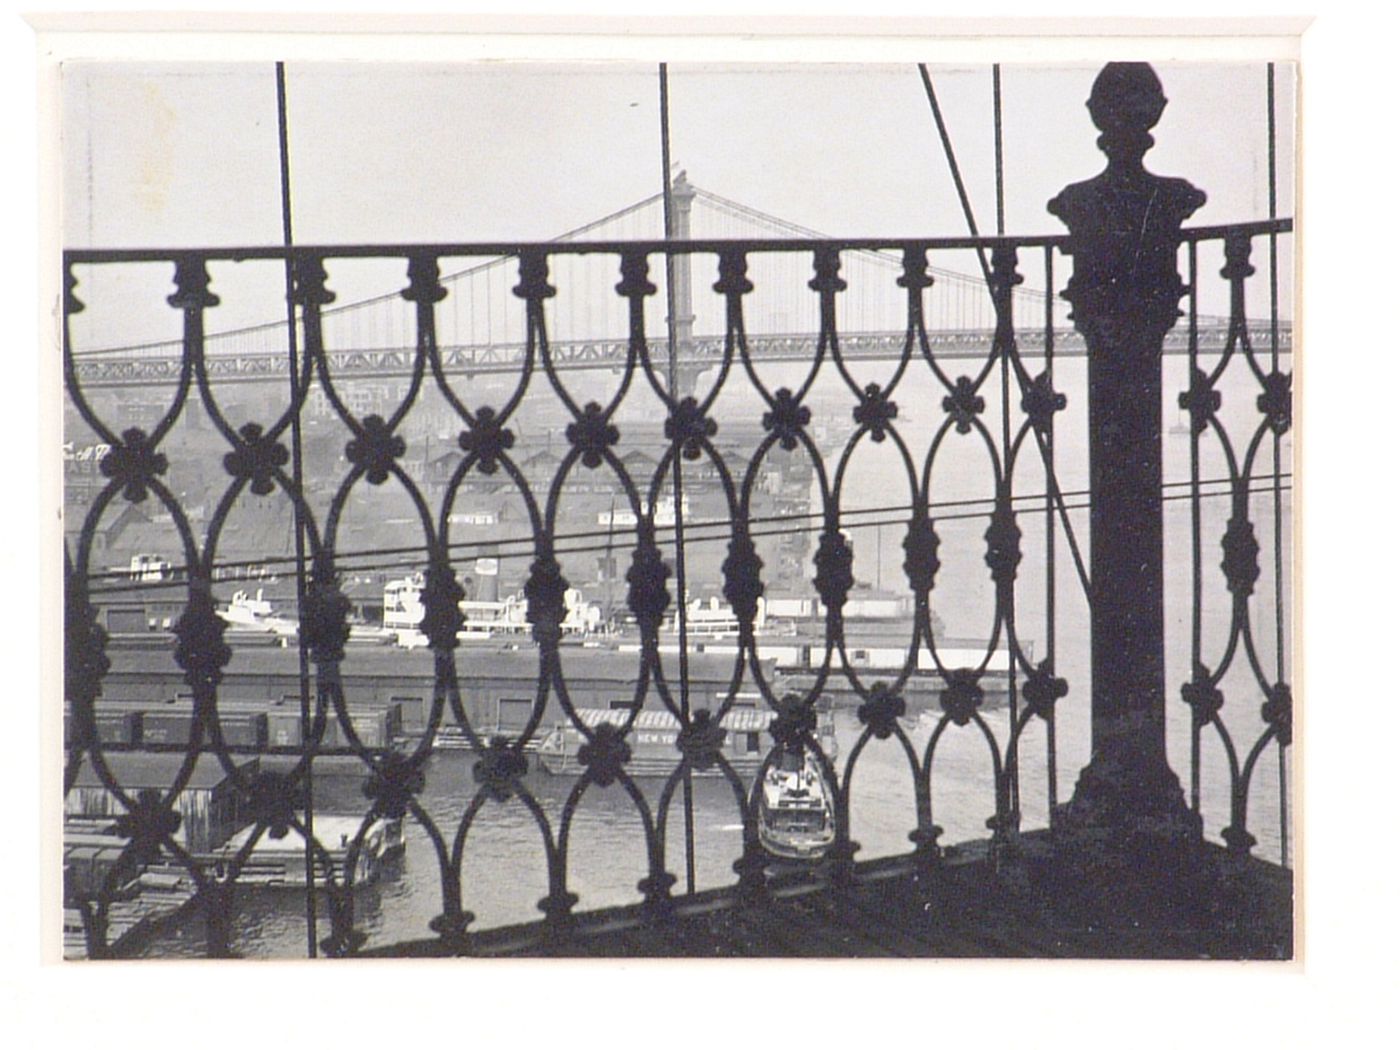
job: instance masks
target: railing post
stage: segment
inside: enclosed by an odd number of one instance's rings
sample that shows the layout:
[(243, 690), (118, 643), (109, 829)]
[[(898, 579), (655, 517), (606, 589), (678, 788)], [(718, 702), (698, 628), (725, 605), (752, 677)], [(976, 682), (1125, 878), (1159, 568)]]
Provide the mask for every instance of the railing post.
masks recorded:
[(1177, 304), (1186, 290), (1176, 267), (1181, 224), (1205, 202), (1205, 194), (1185, 180), (1153, 176), (1142, 164), (1166, 101), (1154, 70), (1145, 63), (1108, 63), (1096, 78), (1087, 104), (1108, 164), (1096, 178), (1066, 187), (1047, 207), (1069, 227), (1074, 273), (1063, 296), (1073, 305), (1072, 320), (1087, 342), (1091, 550), (1092, 758), (1081, 774), (1072, 800), (1055, 815), (1057, 852), (1075, 869), (1152, 882), (1193, 867), (1200, 854), (1201, 826), (1167, 760), (1165, 742), (1162, 475), (1162, 350), (1165, 337), (1180, 315)]

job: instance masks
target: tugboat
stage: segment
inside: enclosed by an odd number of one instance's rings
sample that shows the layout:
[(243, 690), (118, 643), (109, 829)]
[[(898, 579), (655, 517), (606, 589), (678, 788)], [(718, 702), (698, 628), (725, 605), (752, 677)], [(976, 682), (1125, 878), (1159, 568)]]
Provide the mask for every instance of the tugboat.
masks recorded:
[(787, 860), (811, 861), (820, 859), (835, 840), (835, 812), (830, 790), (815, 758), (811, 754), (784, 749), (778, 761), (765, 775), (759, 806), (758, 835), (761, 844), (770, 855)]

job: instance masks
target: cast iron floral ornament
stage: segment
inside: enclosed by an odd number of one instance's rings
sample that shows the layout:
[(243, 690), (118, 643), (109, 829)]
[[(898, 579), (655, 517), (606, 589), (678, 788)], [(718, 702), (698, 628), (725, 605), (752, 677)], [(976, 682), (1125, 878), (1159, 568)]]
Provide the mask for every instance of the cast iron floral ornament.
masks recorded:
[(878, 384), (871, 383), (864, 388), (860, 401), (852, 411), (853, 418), (858, 425), (868, 430), (874, 443), (884, 442), (890, 423), (899, 415), (897, 405), (889, 399)]
[(578, 419), (566, 427), (565, 438), (579, 450), (583, 465), (589, 469), (594, 469), (601, 465), (608, 449), (619, 441), (619, 432), (616, 426), (610, 423), (601, 405), (596, 402), (589, 402)]
[(957, 431), (962, 434), (969, 433), (975, 420), (985, 409), (985, 399), (977, 393), (971, 378), (959, 375), (950, 394), (943, 399), (942, 408), (952, 416)]
[(765, 429), (774, 433), (783, 449), (787, 451), (795, 450), (805, 427), (811, 422), (811, 410), (799, 401), (788, 387), (782, 387), (775, 392), (771, 409), (762, 416), (762, 424)]
[(99, 466), (103, 475), (121, 484), (124, 497), (131, 502), (142, 502), (147, 498), (148, 486), (155, 477), (165, 474), (168, 467), (167, 457), (152, 446), (145, 431), (140, 428), (132, 427), (121, 433), (122, 444), (113, 446), (101, 460)]
[(1027, 386), (1023, 394), (1021, 405), (1033, 428), (1042, 435), (1047, 435), (1053, 423), (1054, 414), (1067, 408), (1067, 398), (1065, 394), (1055, 391), (1049, 372), (1041, 372)]
[(678, 732), (676, 746), (693, 769), (700, 771), (708, 770), (716, 763), (727, 734), (714, 718), (709, 710), (702, 708), (692, 712), (690, 721)]
[(473, 775), (477, 783), (484, 786), (492, 798), (498, 802), (505, 802), (512, 796), (517, 779), (527, 773), (528, 767), (525, 757), (503, 736), (494, 736), (473, 769)]
[(1266, 689), (1267, 700), (1261, 707), (1261, 718), (1275, 730), (1281, 746), (1286, 747), (1290, 745), (1292, 740), (1292, 701), (1291, 688), (1287, 683), (1279, 682)]
[(897, 285), (910, 291), (912, 301), (917, 304), (921, 301), (920, 292), (934, 284), (934, 280), (928, 273), (927, 252), (921, 249), (909, 248), (904, 251), (902, 260), (903, 272), (896, 280)]
[(419, 756), (408, 756), (390, 751), (377, 761), (363, 788), (364, 796), (373, 801), (378, 813), (390, 819), (401, 819), (405, 816), (412, 798), (423, 790), (426, 780)]
[(1028, 676), (1022, 687), (1022, 697), (1034, 715), (1047, 720), (1051, 717), (1056, 702), (1068, 694), (1068, 685), (1065, 679), (1054, 676), (1048, 659), (1041, 662)]
[(462, 431), (459, 437), (459, 446), (467, 453), (476, 457), (477, 467), (485, 476), (497, 472), (499, 461), (515, 442), (515, 434), (503, 424), (503, 420), (497, 417), (494, 409), (484, 405), (478, 409), (474, 425), (469, 429)]
[(839, 276), (840, 264), (840, 256), (837, 250), (823, 247), (815, 253), (814, 262), (815, 275), (808, 283), (808, 287), (819, 294), (828, 295), (843, 291), (847, 288), (847, 282)]
[(577, 757), (579, 762), (586, 767), (588, 777), (603, 788), (609, 786), (622, 775), (623, 769), (631, 757), (631, 750), (621, 730), (610, 723), (603, 723), (597, 727), (592, 738), (581, 746)]
[(533, 300), (537, 301), (552, 297), (556, 294), (556, 290), (548, 282), (548, 261), (545, 255), (539, 252), (528, 252), (521, 255), (519, 266), (520, 282), (512, 290), (513, 294), (528, 301)]
[(1291, 427), (1292, 394), (1291, 389), (1292, 374), (1275, 371), (1265, 375), (1263, 382), (1263, 391), (1256, 400), (1257, 409), (1265, 415), (1267, 424), (1276, 436), (1283, 436)]
[(797, 694), (788, 693), (779, 702), (776, 715), (770, 724), (769, 731), (776, 742), (790, 752), (799, 753), (816, 729), (816, 714), (813, 706)]
[(475, 914), (470, 911), (460, 910), (451, 910), (439, 915), (429, 921), (429, 928), (440, 936), (446, 944), (460, 946), (465, 941), (468, 928), (475, 919)]
[(656, 293), (658, 288), (648, 280), (649, 265), (646, 253), (629, 253), (623, 256), (620, 267), (622, 279), (615, 287), (616, 292), (623, 297), (631, 299), (641, 299)]
[(1222, 403), (1221, 393), (1213, 387), (1210, 377), (1200, 369), (1193, 369), (1189, 388), (1178, 395), (1178, 406), (1190, 414), (1192, 433), (1198, 435), (1204, 431), (1221, 407)]
[(147, 788), (138, 792), (129, 810), (113, 822), (113, 829), (116, 835), (129, 839), (130, 856), (137, 865), (146, 865), (158, 859), (163, 841), (175, 834), (181, 823), (181, 815), (170, 808), (159, 790)]
[(877, 682), (872, 685), (869, 696), (858, 708), (857, 715), (861, 723), (867, 726), (878, 740), (888, 739), (896, 730), (899, 718), (904, 715), (906, 708), (905, 700), (884, 682)]
[(394, 467), (394, 461), (405, 454), (406, 444), (402, 437), (393, 433), (380, 415), (375, 414), (364, 418), (359, 436), (347, 443), (345, 456), (354, 465), (362, 469), (368, 481), (374, 485), (383, 484)]
[(721, 252), (719, 259), (719, 279), (713, 286), (713, 290), (731, 299), (752, 292), (755, 286), (747, 277), (747, 260), (744, 252), (735, 250)]
[(1223, 693), (1212, 680), (1209, 670), (1203, 664), (1195, 663), (1192, 680), (1181, 687), (1182, 700), (1191, 708), (1193, 724), (1196, 728), (1201, 728), (1211, 723), (1224, 704)]
[(705, 442), (716, 435), (718, 427), (714, 419), (705, 415), (694, 397), (686, 397), (677, 404), (674, 411), (664, 424), (664, 433), (668, 441), (680, 443), (681, 455), (688, 460), (699, 460)]
[(979, 683), (979, 676), (976, 671), (966, 668), (959, 668), (948, 672), (947, 683), (940, 696), (940, 705), (954, 723), (960, 726), (967, 725), (982, 703), (983, 691)]
[(289, 460), (288, 450), (279, 442), (263, 433), (261, 425), (249, 421), (239, 431), (241, 441), (234, 450), (224, 456), (225, 470), (233, 477), (249, 480), (252, 494), (263, 496), (270, 494), (274, 488), (274, 476)]
[(275, 771), (264, 770), (254, 776), (247, 788), (249, 815), (255, 822), (265, 825), (270, 839), (279, 840), (287, 836), (294, 822), (298, 796), (298, 784), (285, 774)]
[(449, 294), (439, 279), (440, 270), (437, 259), (430, 255), (416, 254), (409, 259), (408, 270), (409, 286), (401, 291), (402, 298), (422, 306), (427, 306), (442, 301)]

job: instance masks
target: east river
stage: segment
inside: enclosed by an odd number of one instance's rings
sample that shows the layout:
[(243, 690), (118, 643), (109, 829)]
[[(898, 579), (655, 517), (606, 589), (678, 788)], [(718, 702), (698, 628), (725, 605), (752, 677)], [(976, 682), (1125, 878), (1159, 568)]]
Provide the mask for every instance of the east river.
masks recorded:
[[(488, 803), (468, 838), (462, 874), (463, 906), (477, 916), (472, 929), (539, 919), (538, 903), (547, 893), (547, 872), (538, 825), (522, 805)], [(645, 842), (635, 805), (619, 787), (588, 790), (569, 835), (568, 882), (581, 910), (638, 901), (637, 882), (646, 875)], [(1058, 801), (1068, 800), (1088, 755), (1088, 609), (1068, 546), (1059, 539), (1055, 564), (1057, 671), (1071, 687), (1057, 709), (1055, 769)], [(404, 855), (355, 896), (355, 922), (372, 946), (432, 936), (428, 923), (443, 910), (441, 871), (429, 834), (409, 821)], [(1168, 755), (1190, 796), (1190, 713), (1179, 697), (1192, 672), (1191, 500), (1171, 499), (1166, 503)], [(913, 779), (902, 748), (894, 740), (870, 742), (855, 770), (850, 829), (861, 859), (907, 852), (914, 822)], [(933, 774), (934, 821), (945, 828), (944, 843), (984, 838), (994, 802), (989, 748), (975, 726), (951, 729), (940, 742)], [(950, 519), (938, 526), (943, 540), (934, 603), (950, 637), (987, 637), (995, 608), (984, 562), (986, 519)], [(1278, 637), (1288, 649), (1291, 496), (1286, 478), (1281, 492), (1284, 630), (1274, 627), (1273, 483), (1257, 481), (1248, 505), (1261, 546), (1260, 575), (1248, 605), (1253, 641), (1266, 674), (1276, 677)], [(306, 952), (304, 890), (247, 888), (236, 895), (235, 950), (249, 956), (299, 956)], [(730, 884), (741, 847), (741, 821), (731, 789), (720, 779), (695, 780), (695, 868), (697, 889)], [(1220, 569), (1220, 542), (1232, 501), (1218, 496), (1200, 501), (1204, 601), (1200, 633), (1202, 659), (1213, 668), (1227, 648), (1232, 608)], [(1040, 660), (1047, 652), (1044, 510), (1021, 515), (1023, 561), (1017, 585), (1018, 626)], [(842, 492), (843, 511), (906, 501), (907, 476), (891, 441), (877, 446), (865, 442), (850, 463)], [(475, 789), (470, 751), (442, 751), (431, 756), (420, 802), (450, 844)], [(1221, 683), (1226, 702), (1221, 714), (1241, 763), (1263, 731), (1260, 688), (1244, 656), (1237, 652)], [(1256, 854), (1275, 863), (1281, 859), (1280, 764), (1277, 747), (1270, 746), (1254, 770), (1249, 799), (1249, 828), (1258, 840)], [(1069, 495), (1084, 488), (1083, 360), (1059, 363), (1057, 381), (1080, 414), (1067, 413), (1057, 440), (1058, 484)], [(902, 527), (892, 522), (881, 528), (852, 529), (858, 578), (890, 588), (902, 585)], [(946, 500), (986, 497), (990, 490), (986, 449), (966, 436), (949, 436), (976, 445), (941, 455), (933, 470), (933, 490)], [(1044, 827), (1049, 819), (1046, 729), (1037, 719), (1021, 740), (1020, 769), (1022, 828)], [(1200, 792), (1205, 833), (1215, 840), (1229, 822), (1230, 768), (1226, 750), (1213, 728), (1203, 735)], [(1169, 485), (1190, 479), (1190, 442), (1175, 405), (1175, 392), (1185, 386), (1185, 359), (1166, 362), (1165, 475)], [(1259, 420), (1244, 364), (1236, 361), (1230, 370), (1246, 380), (1226, 389), (1224, 416), (1239, 455)], [(363, 814), (362, 777), (327, 776), (315, 783), (317, 812)], [(556, 835), (572, 779), (532, 771), (527, 784), (549, 816)], [(198, 955), (204, 951), (201, 923), (193, 921), (148, 945), (149, 956)], [(668, 835), (667, 867), (686, 888), (678, 790)], [(1016, 471), (1017, 492), (1044, 493), (1038, 458), (1028, 443)], [(841, 770), (861, 729), (852, 709), (836, 712)], [(910, 448), (927, 449), (929, 433), (913, 424), (917, 401), (909, 390), (899, 400)], [(1217, 444), (1202, 440), (1201, 478), (1223, 477), (1226, 465)], [(936, 722), (936, 712), (903, 722), (920, 753)], [(1088, 522), (1081, 497), (1068, 496), (1070, 519), (1086, 555)], [(1004, 749), (1009, 712), (993, 705), (984, 715)], [(1272, 470), (1272, 438), (1264, 439), (1254, 474)], [(662, 780), (639, 781), (654, 816)], [(988, 428), (998, 434), (993, 391), (988, 388)], [(1287, 438), (1280, 449), (1285, 473), (1291, 452)], [(1169, 498), (1189, 491), (1179, 484), (1168, 488)]]

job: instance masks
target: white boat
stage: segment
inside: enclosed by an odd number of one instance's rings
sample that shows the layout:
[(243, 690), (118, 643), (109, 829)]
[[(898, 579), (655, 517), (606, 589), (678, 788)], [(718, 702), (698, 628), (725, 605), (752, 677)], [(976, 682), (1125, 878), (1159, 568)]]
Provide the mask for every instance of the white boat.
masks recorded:
[[(691, 638), (705, 638), (738, 637), (740, 624), (738, 617), (729, 604), (716, 597), (712, 597), (707, 600), (695, 599), (688, 603), (686, 609), (686, 619), (687, 635)], [(757, 602), (757, 608), (754, 624), (755, 631), (763, 631), (766, 626), (766, 602), (761, 596)], [(674, 635), (679, 634), (679, 616), (673, 616), (662, 629), (665, 634)]]
[(765, 850), (776, 857), (792, 860), (815, 860), (822, 857), (835, 840), (835, 809), (829, 788), (814, 757), (809, 754), (798, 755), (785, 750), (777, 764), (766, 772), (759, 804), (758, 837)]
[[(528, 635), (531, 629), (527, 616), (528, 603), (523, 595), (511, 595), (499, 600), (463, 600), (457, 603), (464, 621), (457, 634), (460, 641), (482, 640), (503, 635)], [(426, 647), (429, 641), (419, 628), (426, 610), (421, 599), (425, 580), (421, 573), (386, 583), (383, 594), (384, 630), (393, 636), (400, 647), (412, 649)], [(597, 606), (587, 602), (581, 591), (571, 588), (563, 593), (566, 614), (561, 626), (566, 635), (583, 635), (598, 631), (601, 621), (601, 612)]]
[(227, 608), (218, 611), (218, 615), (232, 627), (270, 633), (283, 637), (295, 637), (297, 633), (297, 622), (274, 614), (272, 603), (263, 597), (263, 591), (260, 587), (253, 595), (241, 589), (235, 592)]

